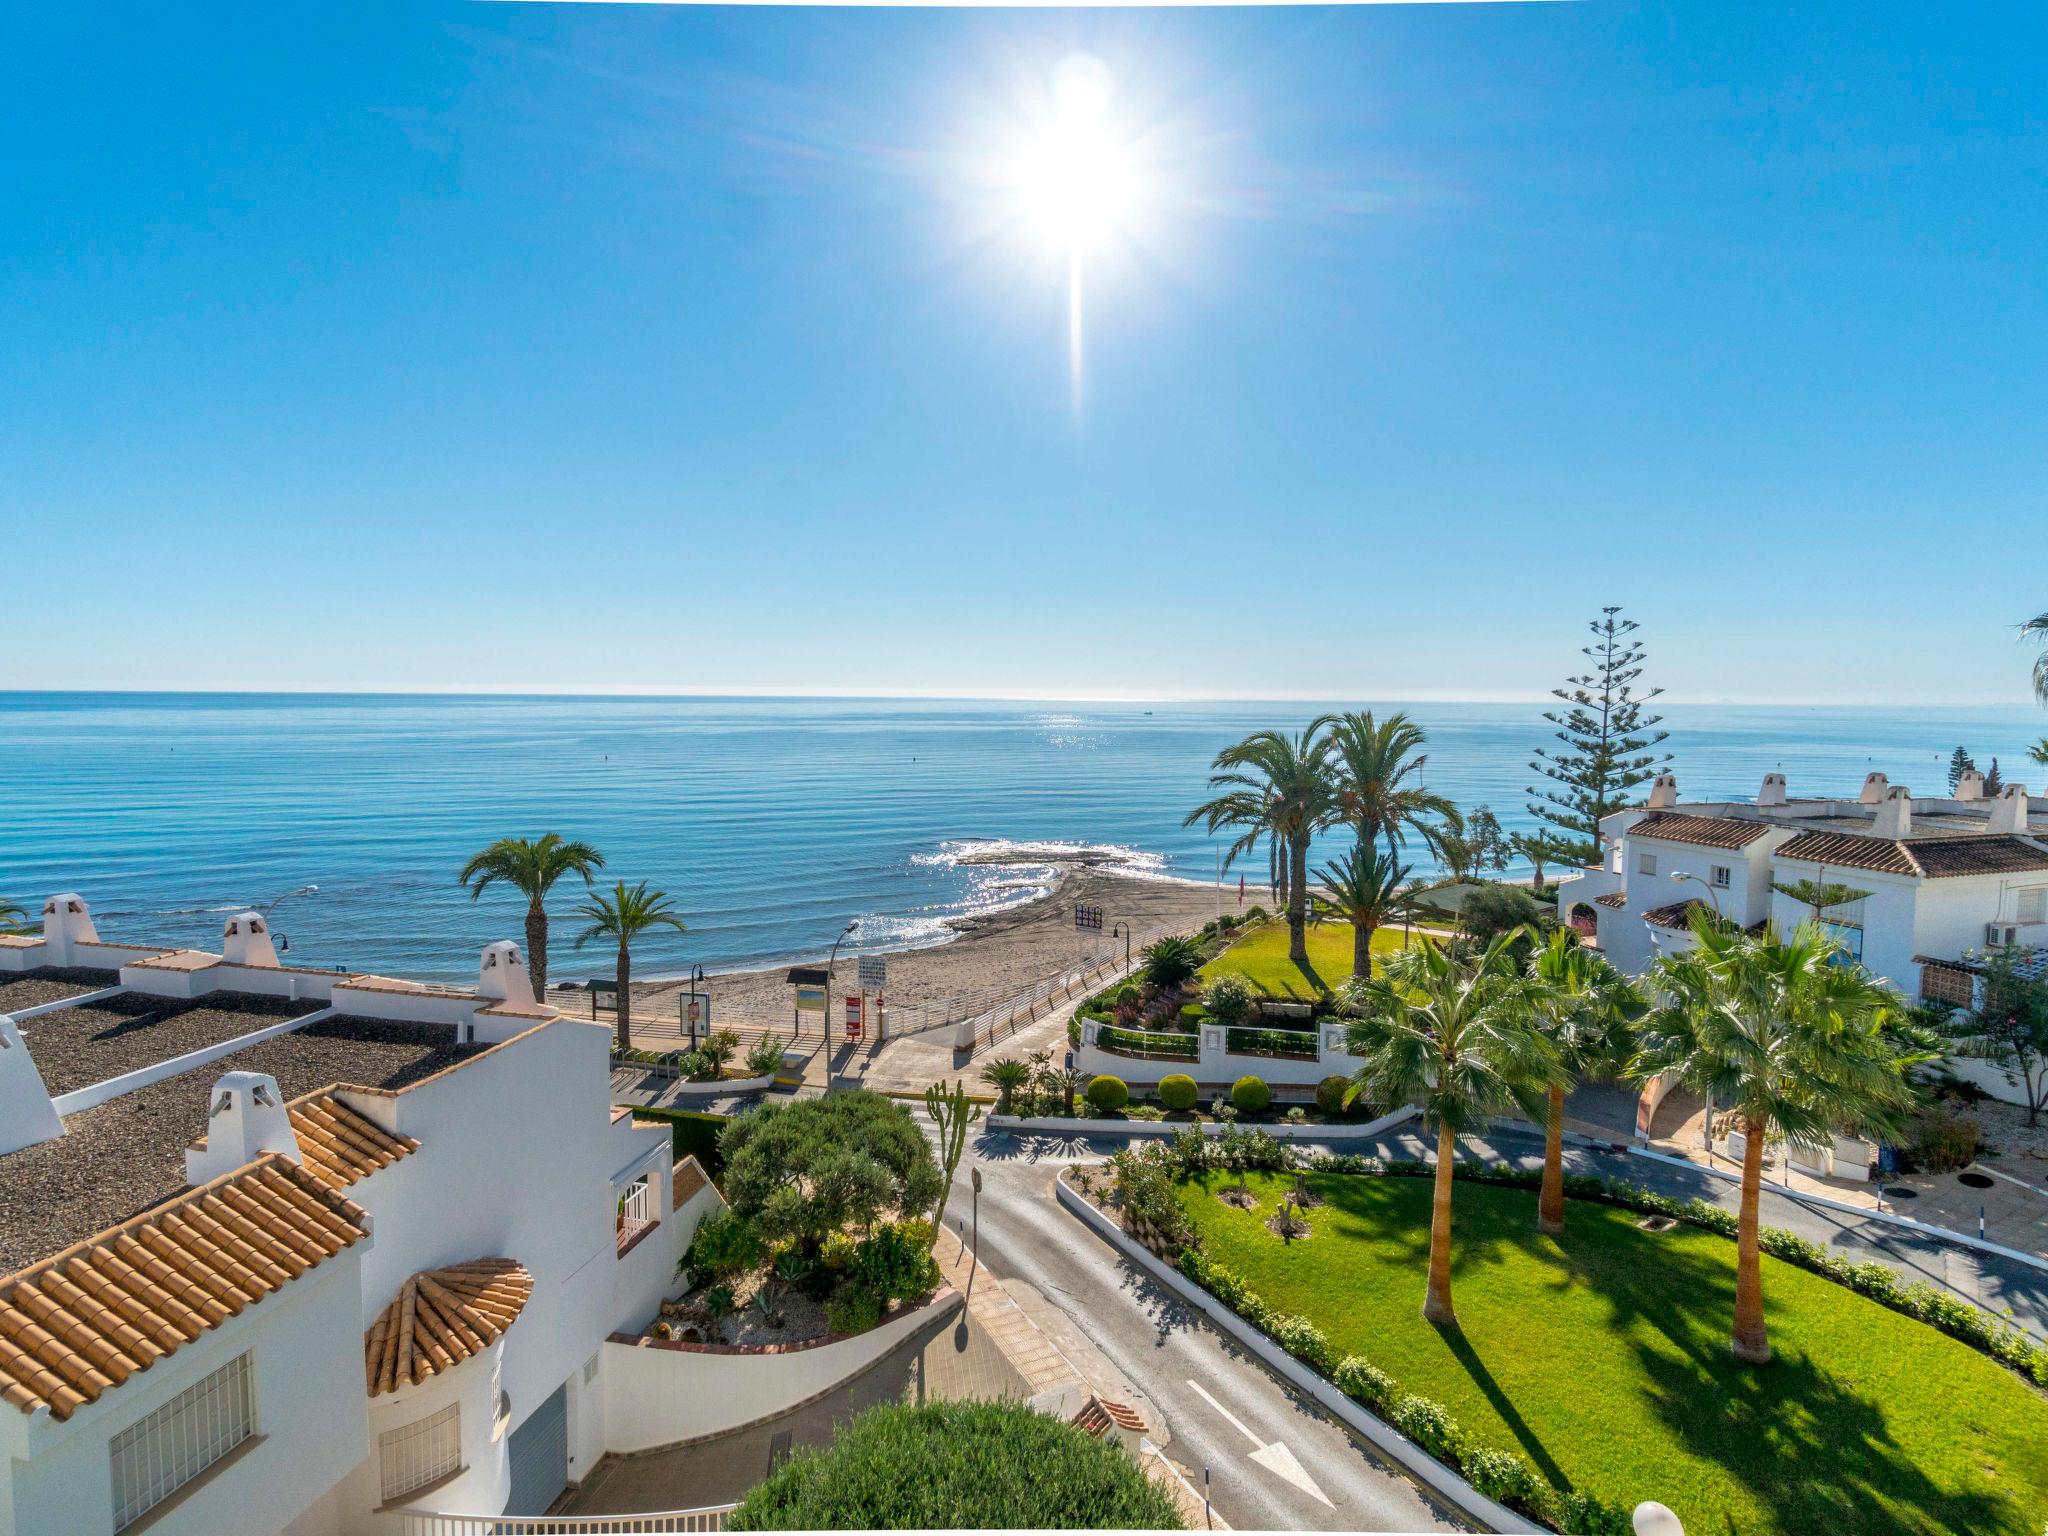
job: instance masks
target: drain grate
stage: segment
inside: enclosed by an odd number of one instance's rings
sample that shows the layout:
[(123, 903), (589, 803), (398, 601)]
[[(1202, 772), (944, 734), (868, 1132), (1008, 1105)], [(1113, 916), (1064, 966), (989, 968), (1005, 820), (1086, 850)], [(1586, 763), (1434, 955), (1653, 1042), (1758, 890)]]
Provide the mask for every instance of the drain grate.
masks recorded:
[(1671, 1230), (1678, 1225), (1677, 1220), (1668, 1216), (1652, 1215), (1645, 1217), (1636, 1224), (1640, 1229), (1648, 1232), (1659, 1233)]

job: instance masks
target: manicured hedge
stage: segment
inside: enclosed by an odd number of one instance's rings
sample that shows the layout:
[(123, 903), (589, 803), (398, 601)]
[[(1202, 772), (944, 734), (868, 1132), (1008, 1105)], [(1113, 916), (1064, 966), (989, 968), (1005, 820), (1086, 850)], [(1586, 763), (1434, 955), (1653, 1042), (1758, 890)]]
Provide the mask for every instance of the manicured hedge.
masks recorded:
[(1087, 1086), (1086, 1099), (1091, 1106), (1098, 1110), (1107, 1112), (1122, 1110), (1129, 1102), (1128, 1086), (1119, 1078), (1106, 1074), (1094, 1077)]
[(671, 1127), (673, 1160), (680, 1160), (687, 1155), (694, 1155), (709, 1177), (716, 1181), (724, 1169), (724, 1159), (719, 1150), (718, 1136), (732, 1117), (693, 1111), (635, 1106), (632, 1112), (639, 1118), (667, 1121)]
[(1345, 1108), (1345, 1097), (1350, 1085), (1350, 1079), (1340, 1074), (1333, 1074), (1322, 1079), (1317, 1085), (1315, 1092), (1315, 1102), (1318, 1109), (1326, 1115), (1334, 1116), (1342, 1114)]
[(1257, 1076), (1247, 1075), (1238, 1079), (1231, 1089), (1231, 1104), (1242, 1114), (1254, 1114), (1261, 1113), (1270, 1106), (1272, 1096), (1270, 1088)]
[(1157, 1095), (1160, 1103), (1166, 1110), (1179, 1112), (1190, 1110), (1195, 1106), (1199, 1096), (1199, 1087), (1190, 1075), (1176, 1073), (1163, 1078), (1157, 1086)]

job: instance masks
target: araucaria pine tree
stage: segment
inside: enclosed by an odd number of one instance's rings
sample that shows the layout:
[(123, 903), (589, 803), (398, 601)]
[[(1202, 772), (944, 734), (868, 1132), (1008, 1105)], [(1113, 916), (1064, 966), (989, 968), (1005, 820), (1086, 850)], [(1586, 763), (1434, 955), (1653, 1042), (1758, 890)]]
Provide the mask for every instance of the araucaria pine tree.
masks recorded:
[(1639, 626), (1611, 605), (1589, 624), (1593, 642), (1582, 649), (1592, 668), (1552, 692), (1567, 707), (1546, 711), (1544, 718), (1556, 727), (1557, 749), (1538, 748), (1530, 769), (1552, 781), (1552, 787), (1530, 786), (1530, 812), (1565, 834), (1574, 857), (1587, 864), (1599, 860), (1602, 841), (1600, 819), (1633, 803), (1632, 791), (1652, 778), (1671, 755), (1655, 751), (1669, 734), (1657, 728), (1662, 717), (1644, 712), (1643, 705), (1663, 691), (1654, 687), (1638, 696), (1634, 687), (1643, 670), (1644, 647), (1631, 637)]
[(1964, 747), (1959, 745), (1955, 749), (1950, 758), (1947, 774), (1947, 784), (1952, 795), (1958, 788), (1965, 773), (1974, 771), (1976, 766), (1970, 755)]

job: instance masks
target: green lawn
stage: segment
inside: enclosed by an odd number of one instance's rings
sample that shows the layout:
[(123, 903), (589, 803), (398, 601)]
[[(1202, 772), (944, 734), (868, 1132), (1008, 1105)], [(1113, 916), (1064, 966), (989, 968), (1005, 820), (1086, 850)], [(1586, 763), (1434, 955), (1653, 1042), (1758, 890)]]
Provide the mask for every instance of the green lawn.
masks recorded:
[[(1353, 956), (1353, 930), (1347, 925), (1330, 922), (1309, 925), (1306, 936), (1310, 965), (1305, 969), (1288, 958), (1288, 927), (1283, 919), (1262, 923), (1202, 967), (1201, 975), (1205, 981), (1227, 972), (1242, 973), (1254, 987), (1281, 997), (1293, 996), (1306, 1001), (1333, 988), (1350, 976)], [(1377, 959), (1404, 948), (1404, 933), (1399, 927), (1375, 931), (1372, 950)]]
[(1521, 1452), (1542, 1474), (1625, 1508), (1652, 1497), (1672, 1507), (1695, 1536), (2002, 1533), (2039, 1536), (2048, 1517), (2048, 1397), (1968, 1346), (1812, 1274), (1767, 1256), (1762, 1263), (1775, 1362), (1760, 1369), (1739, 1365), (1729, 1351), (1735, 1244), (1688, 1226), (1651, 1235), (1633, 1212), (1573, 1201), (1563, 1244), (1534, 1232), (1535, 1192), (1460, 1183), (1455, 1191), (1457, 1332), (1442, 1333), (1421, 1320), (1431, 1182), (1409, 1177), (1311, 1176), (1326, 1204), (1307, 1213), (1315, 1235), (1288, 1247), (1263, 1227), (1290, 1178), (1250, 1175), (1260, 1208), (1242, 1213), (1211, 1194), (1225, 1179), (1182, 1192), (1206, 1249), (1275, 1307), (1316, 1322), (1340, 1354), (1362, 1354), (1411, 1392), (1440, 1401), (1479, 1442)]

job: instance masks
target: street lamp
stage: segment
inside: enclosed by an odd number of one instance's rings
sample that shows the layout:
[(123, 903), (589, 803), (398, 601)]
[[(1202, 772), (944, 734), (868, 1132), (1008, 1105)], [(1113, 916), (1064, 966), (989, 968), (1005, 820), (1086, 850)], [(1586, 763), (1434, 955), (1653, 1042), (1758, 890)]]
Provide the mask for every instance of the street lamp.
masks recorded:
[(1636, 1506), (1632, 1515), (1632, 1526), (1637, 1536), (1685, 1536), (1683, 1525), (1674, 1512), (1657, 1501), (1644, 1501)]
[(1707, 893), (1717, 918), (1723, 916), (1718, 900), (1718, 888), (1695, 873), (1681, 871), (1673, 875), (1674, 882), (1690, 882), (1700, 885)]
[(1113, 940), (1119, 936), (1123, 938), (1125, 946), (1124, 969), (1130, 969), (1131, 959), (1132, 929), (1128, 922), (1112, 924), (1111, 936)]
[(859, 925), (860, 919), (856, 918), (845, 925), (835, 940), (828, 958), (824, 992), (825, 1010), (823, 1028), (823, 1041), (827, 1062), (827, 1086), (829, 1092), (830, 1080), (830, 1008), (832, 972), (835, 965), (837, 952), (846, 939), (855, 932)]
[[(320, 888), (316, 884), (308, 883), (284, 892), (257, 909), (267, 916), (279, 905), (286, 900), (299, 896), (316, 894)], [(287, 937), (275, 933), (273, 922), (273, 935), (279, 952), (289, 952), (289, 941)]]

